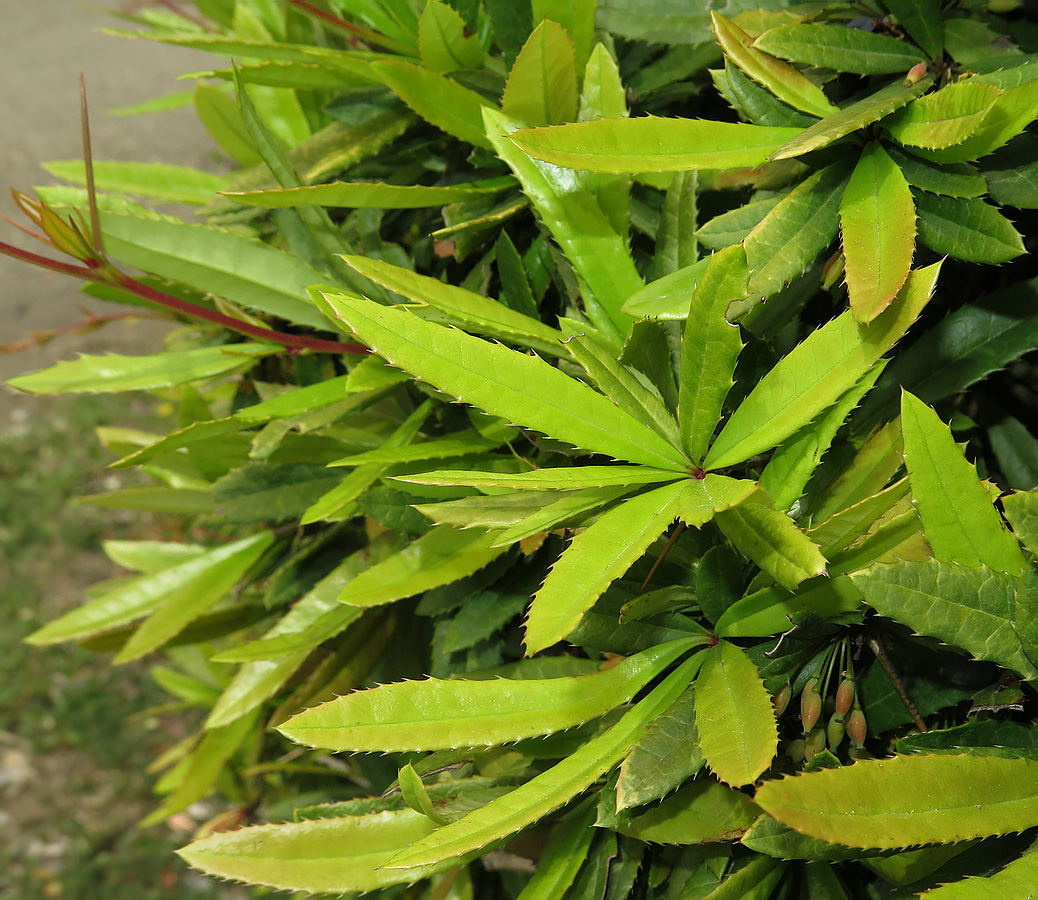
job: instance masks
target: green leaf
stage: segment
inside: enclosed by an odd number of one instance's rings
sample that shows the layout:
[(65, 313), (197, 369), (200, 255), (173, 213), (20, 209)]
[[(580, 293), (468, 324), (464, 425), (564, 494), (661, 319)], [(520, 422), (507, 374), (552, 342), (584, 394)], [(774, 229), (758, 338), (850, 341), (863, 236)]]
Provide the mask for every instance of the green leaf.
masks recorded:
[(643, 382), (633, 370), (619, 362), (614, 351), (592, 331), (564, 318), (559, 320), (561, 329), (568, 335), (564, 343), (572, 356), (585, 370), (599, 389), (622, 408), (627, 409), (645, 424), (650, 426), (675, 447), (680, 446), (677, 423), (657, 393)]
[(383, 357), (452, 396), (509, 421), (544, 432), (585, 449), (681, 471), (686, 464), (680, 453), (651, 429), (601, 395), (541, 360), (420, 319), (413, 314), (344, 295), (327, 295), (330, 308)]
[(986, 161), (982, 177), (986, 182), (992, 200), (1001, 205), (1013, 206), (1023, 209), (1038, 209), (1038, 153), (1036, 147), (1038, 140), (1029, 134), (1017, 137), (1005, 147), (997, 151)]
[(1007, 417), (988, 429), (988, 435), (999, 466), (1003, 471), (1010, 486), (1017, 490), (1031, 490), (1038, 486), (1038, 442), (1023, 423), (1017, 418)]
[(262, 159), (249, 134), (234, 98), (223, 90), (205, 83), (198, 83), (195, 88), (194, 99), (195, 110), (199, 119), (218, 146), (241, 166), (251, 166), (262, 165)]
[(926, 843), (948, 843), (1024, 830), (1038, 824), (1038, 798), (1034, 787), (1038, 761), (971, 756), (915, 755), (879, 760), (863, 760), (852, 765), (768, 782), (759, 789), (754, 800), (773, 817), (810, 836), (861, 847), (897, 848)]
[(454, 9), (440, 0), (431, 0), (425, 5), (418, 23), (418, 43), (422, 64), (433, 72), (442, 73), (458, 69), (481, 68), (485, 56), (477, 34), (466, 35), (467, 29), (464, 21)]
[(760, 200), (756, 200), (714, 217), (697, 231), (697, 237), (706, 248), (717, 250), (741, 242), (783, 198), (782, 193)]
[(609, 119), (517, 131), (511, 139), (529, 155), (555, 165), (595, 172), (618, 173), (679, 172), (691, 169), (725, 169), (760, 165), (779, 147), (800, 133), (802, 129), (771, 127), (697, 119), (668, 119), (649, 116), (630, 119)]
[(840, 207), (842, 242), (845, 260), (845, 274), (850, 303), (856, 322), (869, 323), (889, 305), (908, 277), (915, 248), (915, 209), (911, 191), (899, 167), (878, 143), (870, 143), (860, 158), (845, 188)]
[(146, 218), (118, 213), (101, 212), (101, 222), (107, 251), (122, 262), (161, 277), (186, 284), (200, 291), (221, 296), (259, 312), (326, 331), (330, 324), (308, 300), (307, 287), (328, 280), (327, 276), (288, 253), (253, 239), (231, 232), (206, 226)]
[(146, 574), (153, 574), (183, 562), (187, 562), (204, 554), (207, 549), (202, 545), (146, 540), (107, 540), (102, 543), (104, 553), (115, 564), (128, 569)]
[[(943, 149), (929, 150), (919, 148), (912, 150), (923, 158), (942, 163), (955, 163), (968, 162), (981, 158), (1003, 146), (1011, 139), (1022, 132), (1038, 114), (1038, 80), (1029, 80), (1015, 87), (1009, 86), (995, 101), (981, 125), (974, 134), (957, 144)], [(973, 84), (994, 84), (999, 73), (989, 76), (974, 76)]]
[(556, 22), (545, 19), (539, 23), (525, 43), (510, 71), (501, 102), (504, 114), (528, 126), (554, 125), (574, 121), (577, 114), (577, 77), (573, 43), (565, 29)]
[(211, 834), (177, 852), (192, 866), (210, 875), (269, 886), (277, 889), (338, 893), (366, 892), (395, 884), (409, 882), (455, 865), (453, 861), (405, 871), (385, 868), (385, 864), (396, 854), (434, 831), (435, 825), (428, 817), (409, 809), (274, 825), (265, 825)]
[(206, 721), (206, 728), (223, 726), (246, 714), (277, 692), (296, 671), (315, 647), (323, 641), (342, 632), (363, 614), (362, 609), (340, 605), (336, 598), (347, 582), (366, 568), (386, 557), (395, 544), (391, 542), (376, 542), (361, 550), (353, 553), (294, 604), (284, 616), (259, 639), (220, 656), (219, 661), (242, 661), (246, 664), (240, 667), (213, 707)]
[(710, 258), (707, 257), (659, 278), (632, 294), (622, 307), (622, 312), (636, 319), (648, 318), (655, 319), (685, 319), (688, 314), (690, 298), (706, 269)]
[(379, 182), (356, 182), (334, 181), (330, 183), (283, 189), (248, 191), (224, 191), (223, 196), (243, 205), (267, 208), (284, 208), (309, 205), (331, 207), (393, 209), (410, 209), (440, 206), (497, 193), (514, 184), (513, 178), (486, 179), (486, 181), (437, 186), (387, 184)]
[(786, 865), (782, 862), (764, 857), (757, 857), (752, 859), (744, 866), (731, 874), (716, 888), (704, 897), (704, 900), (767, 900), (786, 873)]
[(699, 737), (699, 747), (709, 767), (721, 781), (736, 787), (752, 783), (769, 767), (777, 751), (778, 734), (771, 696), (765, 687), (754, 664), (741, 649), (722, 639), (716, 646), (708, 650), (695, 689), (696, 726)]
[(390, 868), (410, 870), (436, 862), (456, 859), (520, 831), (580, 794), (621, 761), (642, 736), (648, 723), (668, 708), (686, 688), (701, 664), (699, 654), (685, 661), (645, 698), (627, 712), (616, 725), (591, 740), (560, 763), (536, 776), (515, 790), (413, 844), (390, 861)]
[(518, 896), (516, 900), (554, 900), (563, 896), (573, 883), (587, 858), (596, 833), (594, 827), (596, 808), (589, 803), (583, 810), (579, 807), (560, 821), (553, 831), (546, 846), (539, 859), (536, 872)]
[(409, 808), (424, 815), (437, 825), (446, 824), (447, 820), (435, 810), (427, 790), (421, 778), (409, 762), (398, 772), (398, 784), (402, 795)]
[(622, 575), (670, 525), (676, 516), (678, 501), (684, 485), (680, 482), (649, 491), (619, 504), (600, 516), (592, 525), (576, 536), (553, 567), (531, 604), (526, 622), (525, 641), (526, 653), (531, 656), (565, 638), (577, 625), (583, 615), (614, 580)]
[(420, 304), (434, 307), (472, 330), (502, 339), (523, 342), (531, 341), (535, 347), (546, 350), (553, 355), (561, 355), (565, 350), (559, 346), (561, 333), (535, 319), (479, 294), (403, 268), (383, 261), (367, 257), (347, 256), (345, 261), (359, 273), (392, 291)]
[(297, 517), (342, 479), (340, 474), (321, 465), (310, 463), (289, 463), (281, 464), (253, 463), (235, 469), (213, 484), (213, 498), (222, 513), (229, 521), (241, 523), (283, 521)]
[[(438, 524), (450, 524), (458, 527), (507, 528), (523, 522), (532, 515), (544, 512), (559, 501), (551, 494), (543, 492), (518, 491), (510, 493), (471, 497), (437, 503), (415, 504), (414, 508)], [(577, 495), (584, 500), (588, 500), (590, 494), (609, 500), (615, 499), (628, 491), (626, 485), (609, 489), (598, 489), (567, 491), (563, 496), (564, 501)]]
[(179, 777), (179, 784), (158, 809), (153, 811), (140, 822), (143, 827), (160, 823), (208, 795), (225, 769), (226, 763), (246, 739), (256, 731), (257, 717), (248, 715), (225, 727), (206, 732), (197, 747), (181, 762), (176, 771)]
[(197, 577), (162, 597), (157, 605), (124, 645), (114, 659), (115, 665), (138, 659), (166, 643), (193, 621), (205, 613), (231, 591), (273, 542), (273, 533), (261, 532), (251, 537), (230, 546), (235, 548), (233, 553), (225, 553), (214, 561), (215, 553), (207, 554), (209, 565), (205, 568), (203, 577)]
[(973, 566), (982, 565), (1015, 575), (1023, 574), (1025, 562), (1015, 537), (1005, 529), (986, 489), (979, 479), (973, 466), (964, 458), (951, 433), (934, 411), (905, 390), (902, 395), (901, 416), (905, 447), (905, 458), (915, 504), (936, 558), (944, 562)]
[(910, 36), (927, 54), (932, 60), (940, 57), (944, 49), (944, 29), (939, 0), (884, 0), (884, 4)]
[(532, 10), (530, 0), (485, 0), (484, 4), (496, 41), (505, 51), (506, 64), (512, 64), (533, 28)]
[(860, 614), (863, 610), (861, 594), (845, 576), (821, 578), (811, 582), (794, 595), (778, 587), (766, 588), (742, 598), (727, 608), (716, 622), (715, 631), (720, 636), (731, 638), (765, 637), (789, 631), (791, 620), (805, 612), (828, 618), (843, 617), (847, 614)]
[(775, 509), (763, 493), (758, 499), (754, 497), (732, 508), (719, 513), (715, 517), (719, 528), (744, 555), (750, 558), (781, 585), (791, 590), (804, 580), (825, 573), (826, 562), (819, 549), (795, 524), (786, 514)]
[(1001, 93), (995, 86), (965, 81), (950, 84), (933, 93), (916, 99), (884, 120), (883, 125), (899, 143), (926, 149), (942, 149), (962, 142), (976, 131)]
[(878, 121), (926, 92), (933, 85), (933, 77), (928, 75), (916, 84), (907, 87), (899, 80), (825, 118), (794, 136), (771, 154), (770, 159), (775, 160), (794, 158), (824, 147), (854, 132)]
[(577, 0), (564, 4), (555, 3), (554, 0), (532, 0), (533, 21), (553, 20), (561, 24), (572, 40), (575, 51), (575, 60), (578, 71), (583, 72), (588, 62), (595, 41), (596, 15), (599, 0)]
[(969, 303), (945, 317), (893, 360), (876, 390), (865, 402), (862, 418), (870, 422), (881, 421), (896, 414), (900, 385), (924, 401), (931, 404), (959, 392), (1038, 346), (1038, 317), (1034, 314), (1038, 281), (1016, 282), (1008, 288)]
[(700, 559), (696, 574), (695, 588), (697, 602), (703, 614), (709, 622), (716, 623), (726, 610), (741, 596), (744, 585), (740, 561), (736, 554), (725, 545), (718, 544), (708, 550)]
[[(364, 613), (361, 608), (341, 605), (336, 598), (352, 575), (347, 576), (353, 565), (351, 555), (343, 565), (348, 568), (337, 568), (318, 584), (312, 591), (293, 606), (293, 610), (299, 609), (298, 615), (289, 612), (281, 621), (285, 623), (284, 629), (278, 628), (278, 632), (245, 644), (211, 657), (214, 662), (240, 662), (247, 663), (282, 659), (302, 651), (307, 653), (326, 640), (337, 637)], [(369, 545), (373, 552), (361, 551), (367, 555), (366, 562), (370, 565), (381, 561), (401, 546), (402, 541), (393, 540)]]
[(754, 47), (752, 38), (728, 18), (712, 10), (711, 17), (714, 31), (725, 55), (756, 81), (764, 86), (782, 101), (799, 110), (820, 117), (828, 116), (838, 110), (828, 100), (822, 90), (798, 70), (789, 64)]
[(786, 195), (746, 237), (743, 243), (750, 274), (747, 305), (751, 308), (782, 289), (794, 278), (802, 273), (830, 244), (837, 233), (841, 198), (849, 167), (842, 163), (837, 163), (811, 175)]
[(973, 568), (932, 560), (921, 562), (899, 562), (888, 565), (878, 565), (851, 575), (852, 581), (876, 611), (908, 626), (918, 633), (937, 638), (952, 646), (964, 649), (979, 659), (990, 660), (1017, 672), (1026, 679), (1038, 678), (1038, 670), (1025, 653), (1015, 629), (1018, 579), (981, 567)]
[(32, 393), (112, 393), (136, 390), (151, 390), (182, 385), (249, 369), (263, 356), (275, 353), (280, 349), (271, 345), (251, 344), (235, 344), (178, 351), (172, 351), (137, 357), (112, 354), (101, 356), (84, 355), (73, 361), (57, 363), (49, 368), (12, 379), (7, 382), (12, 387)]
[(739, 836), (755, 819), (759, 811), (746, 795), (704, 777), (687, 784), (657, 806), (617, 823), (614, 830), (643, 841), (666, 844), (697, 844), (716, 841), (727, 841)]
[(812, 66), (865, 75), (905, 73), (917, 63), (926, 61), (926, 56), (910, 44), (879, 33), (841, 26), (812, 23), (780, 25), (761, 34), (754, 43), (753, 47), (775, 56)]
[(512, 138), (518, 124), (495, 111), (487, 110), (484, 115), (486, 133), (498, 155), (511, 168), (545, 224), (584, 283), (581, 287), (590, 321), (600, 330), (616, 339), (622, 338), (630, 329), (630, 320), (619, 312), (623, 303), (644, 284), (628, 251), (626, 234), (619, 234), (594, 197), (593, 191), (584, 179), (528, 157)]
[(728, 59), (723, 70), (711, 69), (710, 74), (718, 91), (741, 116), (756, 125), (786, 127), (807, 127), (817, 122), (817, 116), (806, 114), (783, 102), (747, 75)]
[(182, 591), (189, 594), (191, 589), (203, 590), (210, 569), (236, 557), (258, 543), (269, 540), (269, 533), (265, 532), (206, 552), (176, 565), (165, 567), (154, 573), (120, 582), (81, 606), (48, 623), (25, 639), (30, 643), (40, 645), (80, 639), (110, 630), (139, 618), (155, 609), (170, 595)]
[(903, 478), (888, 487), (836, 513), (820, 525), (810, 529), (809, 535), (823, 550), (829, 558), (847, 547), (868, 531), (882, 516), (895, 507), (902, 498), (906, 496), (909, 490), (908, 478)]
[(371, 70), (416, 113), (430, 123), (464, 142), (492, 149), (483, 129), (482, 109), (493, 105), (481, 95), (434, 71), (402, 60), (391, 60), (370, 64)]
[(982, 877), (970, 877), (961, 881), (946, 883), (919, 896), (933, 900), (985, 900), (990, 897), (1002, 897), (1008, 900), (1022, 900), (1032, 891), (1038, 872), (1038, 854), (1031, 850), (1021, 857), (1008, 863), (1005, 867), (993, 874)]
[(683, 446), (690, 459), (702, 460), (712, 439), (715, 427), (721, 416), (722, 405), (732, 385), (735, 366), (743, 346), (739, 328), (728, 322), (726, 312), (729, 304), (746, 296), (749, 273), (745, 254), (741, 246), (735, 245), (713, 254), (693, 293), (682, 338), (678, 412)]
[[(253, 64), (238, 65), (239, 77), (243, 83), (302, 90), (326, 88), (350, 90), (360, 88), (369, 88), (374, 79), (369, 73), (356, 70), (337, 69), (315, 63), (292, 60), (272, 60)], [(207, 72), (195, 73), (195, 77), (216, 78), (233, 81), (234, 69), (216, 69)], [(137, 110), (144, 112), (149, 111), (138, 106)]]
[(351, 467), (372, 464), (391, 465), (407, 462), (441, 459), (476, 454), (485, 454), (501, 445), (501, 440), (486, 440), (477, 436), (473, 431), (468, 438), (443, 438), (400, 447), (385, 447), (344, 457), (329, 463), (329, 467)]
[(210, 491), (186, 488), (159, 486), (146, 486), (115, 491), (94, 495), (83, 496), (76, 498), (78, 503), (112, 509), (130, 509), (140, 511), (186, 515), (200, 515), (214, 512), (215, 508)]
[(699, 747), (695, 721), (694, 690), (690, 687), (668, 709), (650, 724), (644, 736), (632, 749), (620, 767), (616, 788), (616, 811), (644, 805), (665, 796), (699, 772), (705, 762)]
[(847, 312), (814, 332), (764, 376), (730, 418), (709, 451), (704, 465), (711, 469), (732, 465), (773, 447), (805, 425), (853, 386), (897, 341), (914, 321), (931, 296), (940, 267), (939, 263), (911, 273), (890, 307), (867, 326), (856, 323), (851, 312)]
[(973, 753), (980, 756), (1019, 757), (1038, 759), (1038, 734), (1027, 724), (1006, 719), (982, 719), (978, 717), (961, 725), (905, 736), (903, 744), (899, 739), (898, 750), (904, 753), (912, 752), (933, 753)]
[(687, 526), (698, 528), (714, 517), (715, 513), (740, 505), (756, 488), (756, 483), (747, 479), (735, 479), (710, 473), (702, 479), (696, 478), (687, 479), (683, 484), (682, 491), (678, 498), (677, 514)]
[(398, 752), (496, 745), (547, 734), (581, 725), (627, 702), (694, 645), (691, 638), (658, 646), (593, 674), (570, 678), (510, 680), (504, 679), (470, 681), (429, 679), (391, 684), (343, 696), (293, 716), (278, 729), (288, 737), (301, 744), (340, 751)]
[(658, 469), (642, 466), (579, 466), (570, 468), (548, 468), (519, 473), (482, 472), (466, 470), (448, 470), (410, 475), (392, 476), (397, 480), (418, 484), (502, 488), (517, 490), (570, 490), (644, 485), (677, 480), (685, 475), (670, 469)]
[[(855, 860), (870, 856), (869, 852), (839, 844), (832, 843), (804, 835), (764, 813), (740, 839), (740, 843), (761, 854), (787, 860), (801, 859), (815, 861), (825, 861), (825, 868), (831, 868), (832, 861)], [(846, 896), (838, 896), (833, 900), (847, 900)]]
[(1002, 501), (1005, 513), (1015, 533), (1032, 554), (1038, 555), (1038, 493), (1030, 491), (1012, 493), (1005, 496)]
[(439, 526), (418, 538), (394, 556), (364, 571), (346, 586), (338, 597), (339, 602), (354, 606), (368, 607), (381, 605), (416, 595), (426, 590), (446, 584), (475, 573), (508, 549), (491, 547), (493, 537), (479, 531), (461, 531), (448, 526)]
[(971, 262), (997, 264), (1010, 261), (1025, 252), (1022, 236), (1009, 221), (996, 208), (980, 199), (962, 199), (940, 196), (924, 192), (916, 192), (915, 196), (919, 217), (918, 225), (920, 239), (935, 252)]
[[(128, 38), (149, 40), (211, 52), (225, 57), (230, 56), (264, 60), (276, 60), (316, 62), (339, 69), (362, 74), (367, 68), (366, 60), (384, 58), (386, 54), (366, 52), (344, 51), (309, 45), (267, 40), (249, 40), (220, 34), (200, 33), (171, 33), (167, 31), (119, 31), (111, 29), (102, 29), (106, 33)], [(393, 46), (394, 52), (410, 53), (410, 48), (399, 44)]]
[(811, 476), (847, 418), (871, 389), (883, 370), (884, 360), (871, 370), (835, 404), (813, 421), (785, 440), (775, 451), (760, 475), (760, 486), (770, 493), (777, 509), (788, 510), (801, 496)]
[[(622, 485), (609, 488), (595, 488), (584, 491), (568, 491), (560, 498), (533, 512), (498, 534), (495, 539), (494, 546), (504, 546), (554, 528), (575, 518), (581, 514), (608, 505), (631, 491), (631, 485)], [(542, 493), (533, 496), (546, 496)]]
[[(172, 203), (199, 204), (208, 203), (224, 184), (225, 177), (187, 167), (155, 163), (141, 163), (94, 161), (92, 165), (96, 189), (145, 196)], [(56, 177), (78, 184), (86, 184), (85, 164), (78, 160), (43, 163), (43, 168)]]
[(536, 302), (528, 273), (522, 257), (509, 237), (507, 231), (502, 229), (495, 244), (495, 260), (501, 285), (500, 302), (521, 313), (535, 318), (538, 314)]
[[(888, 151), (911, 186), (934, 193), (952, 197), (973, 198), (983, 196), (988, 191), (988, 183), (983, 175), (972, 166), (964, 163), (948, 163), (939, 165), (925, 161), (890, 145)], [(1005, 202), (992, 195), (995, 200), (1000, 203)]]

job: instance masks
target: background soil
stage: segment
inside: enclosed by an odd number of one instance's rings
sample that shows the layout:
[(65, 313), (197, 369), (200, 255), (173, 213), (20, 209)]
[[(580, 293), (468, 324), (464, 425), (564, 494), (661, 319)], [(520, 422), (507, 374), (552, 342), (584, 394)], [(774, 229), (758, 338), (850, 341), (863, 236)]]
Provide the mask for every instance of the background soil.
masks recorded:
[[(49, 619), (82, 602), (84, 588), (113, 572), (96, 548), (104, 537), (154, 537), (155, 524), (106, 510), (69, 506), (71, 497), (116, 486), (92, 431), (99, 424), (141, 425), (150, 407), (120, 398), (37, 398), (0, 386), (0, 896), (14, 900), (150, 900), (160, 898), (244, 897), (242, 889), (221, 887), (183, 867), (170, 851), (190, 837), (192, 818), (179, 819), (180, 834), (165, 826), (141, 833), (134, 824), (153, 804), (144, 768), (155, 753), (184, 733), (179, 716), (130, 715), (166, 698), (152, 685), (146, 667), (111, 669), (108, 660), (71, 647), (29, 648), (21, 639)], [(165, 162), (212, 169), (221, 165), (213, 145), (189, 108), (135, 117), (112, 116), (107, 111), (191, 88), (176, 75), (214, 67), (216, 59), (191, 51), (100, 34), (99, 27), (134, 27), (69, 0), (0, 0), (0, 213), (22, 219), (8, 192), (54, 181), (38, 167), (41, 161), (80, 158), (79, 73), (87, 78), (95, 159)], [(83, 319), (80, 307), (99, 313), (126, 311), (85, 297), (73, 280), (0, 256), (0, 346)], [(85, 352), (145, 353), (158, 348), (167, 326), (154, 321), (125, 319), (89, 334), (60, 336), (44, 346), (0, 357), (0, 381)], [(0, 221), (0, 239), (38, 251), (41, 245)]]

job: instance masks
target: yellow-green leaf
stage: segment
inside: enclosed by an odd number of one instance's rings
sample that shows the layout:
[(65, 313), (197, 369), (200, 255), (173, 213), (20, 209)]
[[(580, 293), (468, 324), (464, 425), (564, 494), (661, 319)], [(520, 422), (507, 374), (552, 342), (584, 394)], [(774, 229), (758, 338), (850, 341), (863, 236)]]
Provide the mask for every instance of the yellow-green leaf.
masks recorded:
[(509, 74), (502, 100), (502, 110), (504, 114), (528, 126), (554, 125), (572, 121), (576, 118), (578, 97), (576, 68), (573, 43), (565, 29), (557, 23), (546, 19), (535, 28), (520, 52)]
[(700, 748), (710, 768), (721, 781), (736, 787), (752, 783), (768, 768), (777, 750), (778, 734), (771, 696), (765, 687), (754, 664), (741, 649), (722, 639), (716, 646), (708, 650), (695, 689), (696, 726), (698, 730)]
[(628, 119), (607, 119), (517, 131), (512, 136), (513, 141), (530, 156), (560, 166), (595, 172), (617, 173), (678, 172), (690, 169), (723, 169), (760, 165), (779, 147), (801, 132), (798, 128), (761, 126), (700, 119), (671, 119), (648, 116)]
[(861, 847), (892, 849), (927, 843), (947, 843), (1025, 830), (1038, 824), (1038, 760), (1008, 759), (982, 756), (933, 754), (860, 761), (848, 766), (766, 782), (757, 792), (754, 800), (773, 817), (807, 835), (832, 842)]
[(845, 262), (845, 275), (851, 308), (857, 323), (869, 323), (887, 307), (908, 278), (915, 245), (915, 210), (910, 188), (900, 169), (878, 143), (872, 143), (866, 148), (845, 188), (840, 209), (841, 228)]
[(577, 625), (583, 615), (612, 582), (626, 571), (664, 531), (675, 518), (683, 481), (653, 490), (621, 503), (602, 515), (584, 531), (576, 536), (553, 567), (531, 604), (526, 623), (525, 645), (527, 654), (532, 655), (566, 637)]
[(867, 326), (858, 324), (849, 311), (815, 331), (763, 377), (731, 417), (710, 449), (704, 464), (709, 469), (720, 468), (743, 461), (776, 445), (808, 423), (852, 387), (900, 338), (915, 320), (931, 296), (940, 267), (939, 263), (911, 273), (890, 307)]
[(798, 70), (784, 61), (755, 48), (751, 37), (728, 18), (715, 11), (711, 11), (713, 29), (725, 54), (748, 75), (790, 106), (815, 116), (824, 117), (838, 111), (829, 101), (822, 90)]
[(938, 149), (958, 144), (976, 131), (1001, 93), (995, 86), (965, 81), (951, 84), (933, 93), (916, 99), (884, 120), (883, 125), (899, 143), (929, 149)]
[(974, 468), (964, 457), (949, 430), (930, 407), (906, 391), (902, 393), (901, 415), (905, 446), (905, 458), (913, 494), (926, 536), (938, 560), (972, 566), (983, 565), (1015, 575), (1023, 574), (1025, 562), (1016, 538), (1006, 530)]

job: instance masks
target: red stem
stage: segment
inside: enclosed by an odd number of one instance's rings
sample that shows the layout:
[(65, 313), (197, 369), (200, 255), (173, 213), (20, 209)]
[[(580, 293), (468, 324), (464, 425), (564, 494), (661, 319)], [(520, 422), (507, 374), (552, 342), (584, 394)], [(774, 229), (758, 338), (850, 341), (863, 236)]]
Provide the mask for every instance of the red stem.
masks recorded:
[(319, 18), (332, 26), (348, 32), (360, 40), (398, 52), (403, 52), (409, 55), (413, 52), (402, 43), (360, 26), (320, 9), (306, 0), (290, 0), (291, 5), (315, 17)]
[(205, 320), (237, 332), (293, 349), (342, 354), (365, 354), (371, 351), (362, 345), (295, 335), (263, 328), (156, 290), (110, 267), (73, 265), (54, 260), (0, 241), (0, 252), (17, 259), (64, 274), (101, 284), (119, 287), (141, 298), (191, 317)]

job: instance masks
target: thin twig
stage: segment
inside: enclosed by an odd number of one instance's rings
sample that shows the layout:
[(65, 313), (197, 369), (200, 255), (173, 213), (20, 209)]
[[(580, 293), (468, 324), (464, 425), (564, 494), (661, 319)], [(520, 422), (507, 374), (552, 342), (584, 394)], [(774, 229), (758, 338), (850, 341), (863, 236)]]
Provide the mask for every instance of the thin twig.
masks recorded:
[(639, 594), (643, 593), (651, 581), (657, 570), (672, 548), (681, 534), (686, 528), (684, 521), (680, 521), (672, 533), (666, 544), (654, 562), (648, 574), (642, 584), (639, 590)]
[(882, 639), (877, 635), (870, 635), (867, 642), (886, 672), (920, 732), (928, 732), (928, 727), (920, 715), (916, 706), (906, 691), (900, 678), (893, 666), (882, 643)]
[(371, 352), (367, 347), (354, 343), (346, 343), (290, 334), (266, 329), (159, 291), (134, 279), (110, 266), (78, 266), (45, 257), (0, 241), (0, 253), (57, 272), (97, 283), (121, 288), (141, 298), (191, 317), (204, 320), (236, 332), (294, 349), (339, 354), (365, 354)]
[(98, 315), (83, 308), (84, 318), (78, 321), (65, 324), (49, 331), (30, 331), (28, 336), (10, 344), (0, 344), (0, 353), (17, 353), (35, 347), (41, 347), (61, 334), (81, 333), (98, 328), (112, 321), (123, 319), (152, 318), (164, 318), (157, 313), (140, 311), (102, 315)]

